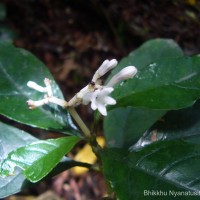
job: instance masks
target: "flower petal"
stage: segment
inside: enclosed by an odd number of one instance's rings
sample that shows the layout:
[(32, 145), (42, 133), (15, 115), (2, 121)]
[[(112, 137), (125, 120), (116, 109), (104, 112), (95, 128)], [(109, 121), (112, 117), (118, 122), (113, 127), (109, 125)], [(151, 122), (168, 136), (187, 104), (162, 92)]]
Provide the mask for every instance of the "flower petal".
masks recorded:
[(95, 92), (94, 91), (91, 99), (91, 108), (94, 110), (98, 109), (97, 108), (97, 97), (99, 96), (96, 96), (100, 93), (99, 92), (97, 89)]
[(101, 94), (99, 95), (103, 96), (107, 96), (112, 92), (113, 92), (114, 89), (111, 87), (105, 87), (101, 90)]
[(105, 97), (104, 98), (104, 103), (107, 105), (115, 105), (116, 104), (116, 100), (114, 98), (107, 96)]
[(91, 100), (92, 102), (92, 99), (93, 93), (89, 92), (90, 93), (85, 94), (82, 99), (82, 103), (85, 105), (88, 105)]
[(98, 102), (97, 105), (97, 107), (99, 111), (102, 115), (106, 116), (107, 114), (106, 106), (103, 104)]
[(91, 108), (94, 110), (98, 109), (97, 108), (97, 102), (96, 101), (92, 101), (91, 104)]

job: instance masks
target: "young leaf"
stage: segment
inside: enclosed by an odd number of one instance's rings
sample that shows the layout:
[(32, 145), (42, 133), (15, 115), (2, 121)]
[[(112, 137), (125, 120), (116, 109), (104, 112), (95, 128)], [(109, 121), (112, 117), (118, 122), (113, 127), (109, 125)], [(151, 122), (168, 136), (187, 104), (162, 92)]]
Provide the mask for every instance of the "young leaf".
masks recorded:
[(0, 106), (0, 113), (5, 116), (14, 120), (31, 126), (45, 129), (49, 130), (53, 130), (74, 135), (78, 135), (77, 130), (72, 121), (67, 111), (57, 106), (53, 105), (44, 106), (34, 110), (30, 111), (25, 103), (29, 99), (38, 100), (43, 98), (44, 94), (38, 92), (28, 87), (27, 84), (28, 81), (32, 81), (36, 82), (41, 85), (45, 85), (43, 81), (45, 77), (53, 81), (53, 91), (54, 95), (60, 98), (63, 98), (62, 94), (58, 86), (53, 79), (50, 73), (41, 61), (40, 62), (37, 58), (27, 51), (17, 48), (16, 48), (11, 44), (4, 42), (0, 42), (0, 93), (1, 97)]
[(6, 175), (13, 174), (16, 166), (22, 169), (26, 178), (32, 182), (36, 182), (40, 180), (48, 174), (59, 162), (66, 153), (68, 153), (79, 140), (80, 139), (74, 136), (70, 136), (68, 137), (64, 137), (56, 139), (42, 140), (35, 142), (32, 143), (23, 147), (21, 147), (13, 151), (8, 154), (7, 158), (4, 159), (1, 164), (1, 173), (2, 175)]
[(136, 77), (128, 81), (122, 86), (118, 86), (113, 92), (113, 96), (118, 102), (116, 105), (119, 107), (123, 106), (144, 107), (154, 109), (164, 109), (169, 110), (174, 109), (178, 109), (186, 107), (193, 105), (196, 100), (200, 97), (200, 84), (199, 80), (200, 68), (200, 56), (195, 56), (193, 57), (186, 57), (174, 58), (162, 59), (155, 61), (141, 70)]

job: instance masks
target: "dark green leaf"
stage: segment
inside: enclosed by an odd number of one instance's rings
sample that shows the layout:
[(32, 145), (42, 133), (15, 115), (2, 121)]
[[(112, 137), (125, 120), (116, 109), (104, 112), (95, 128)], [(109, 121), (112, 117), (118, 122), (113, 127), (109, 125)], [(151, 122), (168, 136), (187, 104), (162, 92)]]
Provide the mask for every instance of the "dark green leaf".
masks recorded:
[(30, 53), (24, 50), (16, 48), (10, 44), (4, 42), (0, 42), (0, 94), (1, 98), (0, 105), (0, 113), (12, 119), (22, 123), (36, 127), (43, 128), (48, 130), (52, 130), (59, 131), (73, 135), (77, 133), (76, 129), (68, 113), (60, 107), (53, 105), (44, 106), (34, 110), (30, 111), (25, 103), (29, 99), (37, 100), (42, 99), (44, 95), (32, 89), (27, 86), (27, 82), (31, 80), (41, 85), (44, 85), (43, 81), (45, 77), (50, 78), (53, 82), (53, 91), (54, 95), (60, 98), (63, 98), (62, 94), (58, 86), (49, 72), (42, 62), (41, 62), (34, 56)]
[(73, 167), (79, 166), (80, 167), (91, 168), (91, 164), (82, 162), (79, 162), (71, 159), (67, 157), (64, 157), (54, 169), (48, 174), (47, 178), (50, 177), (57, 175), (62, 172)]
[[(172, 199), (173, 197), (172, 192), (178, 192), (182, 199), (199, 199), (200, 181), (200, 173), (199, 169), (200, 161), (200, 142), (183, 141), (177, 140), (178, 141), (158, 142), (148, 146), (137, 152), (128, 152), (121, 149), (106, 149), (102, 154), (103, 170), (108, 181), (110, 182), (111, 186), (116, 193), (120, 200), (130, 200), (135, 199), (139, 200), (148, 199), (155, 199), (155, 195), (151, 194), (145, 196), (146, 192), (159, 191), (165, 192), (167, 196), (157, 194), (156, 196), (162, 199)], [(180, 199), (180, 196), (176, 197)]]
[[(149, 130), (129, 151), (121, 149), (111, 149), (105, 150), (102, 155), (103, 159), (104, 173), (106, 174), (106, 178), (108, 179), (120, 198), (128, 200), (135, 199), (154, 199), (155, 195), (151, 194), (145, 196), (145, 192), (159, 191), (166, 192), (166, 199), (170, 199), (173, 198), (172, 193), (175, 191), (179, 192), (186, 191), (181, 197), (181, 199), (199, 199), (200, 179), (199, 165), (200, 163), (200, 102), (198, 102), (192, 107), (175, 111), (170, 111)], [(195, 191), (195, 193), (190, 192), (188, 196), (188, 191)]]
[[(106, 138), (107, 144), (110, 147), (126, 147), (135, 143), (148, 128), (166, 112), (165, 110), (158, 111), (147, 109), (138, 108), (134, 108), (128, 107), (130, 108), (117, 108), (113, 110), (108, 113), (108, 117), (105, 118), (104, 123), (104, 130)], [(117, 66), (112, 72), (111, 76), (119, 71), (126, 66), (133, 65), (137, 67), (140, 71), (142, 69), (155, 60), (168, 57), (172, 57), (183, 56), (183, 53), (179, 46), (172, 40), (166, 39), (153, 39), (145, 43), (140, 47), (131, 53), (125, 58), (121, 60)]]
[(114, 69), (108, 79), (125, 67), (130, 65), (135, 66), (140, 70), (155, 60), (162, 58), (174, 57), (178, 57), (183, 56), (183, 52), (176, 42), (170, 39), (153, 39), (146, 42), (137, 49), (132, 52), (126, 57), (121, 60), (118, 65)]
[(160, 141), (163, 140), (169, 140), (182, 139), (191, 138), (191, 139), (195, 138), (194, 140), (196, 141), (195, 137), (199, 135), (200, 133), (200, 101), (199, 101), (191, 107), (179, 110), (171, 111), (168, 112), (162, 119), (158, 121), (142, 136), (138, 142), (131, 147), (133, 149), (139, 149), (154, 142)]
[(190, 106), (199, 98), (200, 94), (200, 83), (199, 79), (200, 69), (200, 59), (199, 55), (194, 57), (185, 57), (175, 58), (161, 59), (154, 62), (149, 65), (141, 70), (136, 77), (128, 81), (123, 86), (118, 86), (113, 93), (113, 97), (118, 101), (117, 106), (119, 107), (123, 106), (144, 107), (154, 109), (178, 109)]
[[(17, 148), (18, 148), (32, 142), (37, 141), (37, 139), (25, 132), (16, 128), (7, 125), (0, 122), (0, 163), (7, 155), (9, 153)], [(0, 177), (0, 198), (3, 198), (12, 194), (19, 192), (26, 183), (25, 178), (23, 174), (21, 169), (16, 169), (15, 174), (4, 178)]]
[(56, 139), (42, 140), (38, 141), (17, 149), (13, 151), (8, 154), (7, 158), (4, 159), (1, 164), (1, 170), (2, 168), (1, 174), (6, 175), (12, 174), (14, 171), (16, 166), (22, 169), (23, 169), (26, 178), (32, 182), (36, 182), (40, 180), (48, 174), (59, 162), (66, 153), (68, 153), (79, 140), (80, 139), (74, 136), (70, 136), (68, 137), (64, 137)]
[(108, 115), (104, 120), (104, 134), (106, 138), (107, 146), (110, 147), (129, 147), (135, 143), (145, 132), (148, 128), (158, 120), (161, 116), (165, 114), (165, 111), (157, 111), (148, 109), (144, 109), (128, 107), (126, 108), (120, 108), (112, 110), (108, 113)]

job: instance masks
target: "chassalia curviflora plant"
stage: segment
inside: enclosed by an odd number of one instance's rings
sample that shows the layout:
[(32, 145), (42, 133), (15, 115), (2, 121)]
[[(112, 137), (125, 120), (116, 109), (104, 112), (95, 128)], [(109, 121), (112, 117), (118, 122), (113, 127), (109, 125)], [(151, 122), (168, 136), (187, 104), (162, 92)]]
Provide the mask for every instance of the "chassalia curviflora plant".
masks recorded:
[[(200, 55), (186, 56), (181, 49), (172, 39), (154, 39), (147, 42), (132, 52), (118, 63), (116, 59), (105, 60), (96, 71), (88, 84), (78, 91), (69, 101), (65, 100), (60, 89), (43, 63), (26, 50), (17, 48), (7, 42), (0, 42), (0, 114), (9, 120), (3, 120), (0, 125), (0, 199), (19, 192), (30, 185), (29, 181), (34, 183), (56, 175), (75, 166), (84, 167), (102, 173), (108, 186), (107, 192), (103, 198), (126, 200), (152, 199), (156, 196), (163, 198), (181, 197), (183, 199), (198, 199), (200, 184), (200, 105), (199, 101), (200, 93)], [(81, 162), (66, 156), (80, 141), (90, 145), (97, 159), (96, 163)], [(42, 140), (23, 130), (12, 126), (14, 120), (15, 124), (21, 123), (39, 130), (60, 132), (64, 137)], [(94, 113), (94, 120), (90, 128), (79, 115), (76, 109), (80, 105), (90, 105)], [(97, 135), (103, 135), (106, 145), (102, 149), (97, 141)], [(103, 122), (103, 130), (97, 127)], [(103, 81), (104, 75), (108, 75), (107, 79)]]

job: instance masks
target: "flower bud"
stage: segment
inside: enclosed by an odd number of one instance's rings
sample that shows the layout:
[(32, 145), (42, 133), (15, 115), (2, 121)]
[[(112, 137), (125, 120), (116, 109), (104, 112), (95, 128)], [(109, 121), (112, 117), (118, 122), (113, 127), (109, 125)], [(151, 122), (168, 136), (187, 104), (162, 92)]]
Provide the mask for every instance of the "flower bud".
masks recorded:
[(114, 68), (117, 64), (118, 63), (116, 59), (113, 59), (109, 61), (107, 60), (106, 59), (100, 67), (99, 66), (98, 72), (100, 76), (100, 77), (104, 75), (109, 71)]
[(108, 87), (112, 87), (116, 84), (124, 80), (126, 80), (135, 76), (137, 72), (137, 68), (133, 66), (129, 66), (122, 69), (122, 70), (112, 77), (110, 81), (107, 84)]
[(99, 68), (95, 73), (93, 77), (92, 81), (95, 82), (101, 77), (107, 73), (109, 71), (114, 68), (117, 64), (118, 63), (116, 59), (111, 59), (113, 60), (108, 61), (110, 60), (105, 60)]
[(46, 87), (43, 87), (32, 81), (28, 81), (27, 86), (40, 92), (44, 92), (42, 93), (47, 92)]
[(43, 106), (43, 105), (48, 103), (48, 99), (44, 99), (36, 101), (30, 100), (27, 101), (27, 103), (30, 110), (31, 108), (31, 110), (36, 108), (37, 107)]

